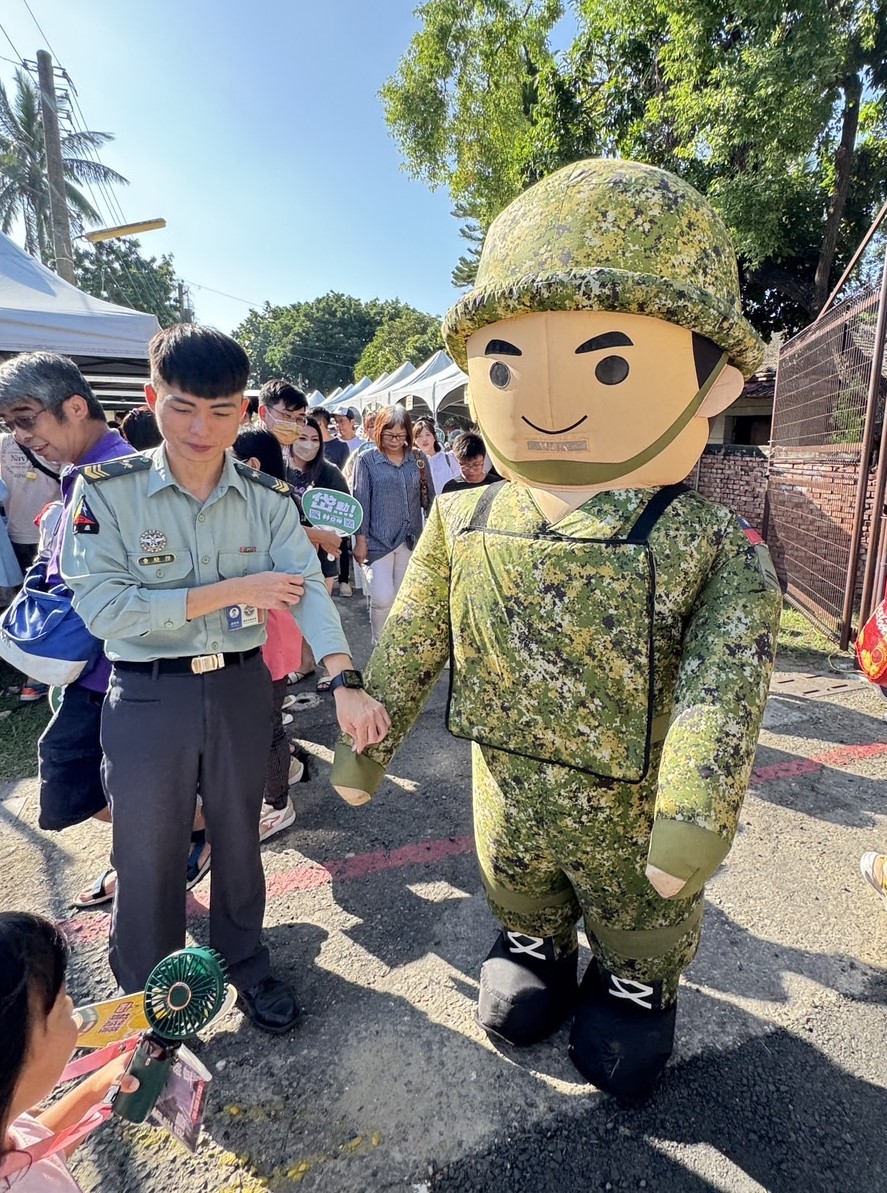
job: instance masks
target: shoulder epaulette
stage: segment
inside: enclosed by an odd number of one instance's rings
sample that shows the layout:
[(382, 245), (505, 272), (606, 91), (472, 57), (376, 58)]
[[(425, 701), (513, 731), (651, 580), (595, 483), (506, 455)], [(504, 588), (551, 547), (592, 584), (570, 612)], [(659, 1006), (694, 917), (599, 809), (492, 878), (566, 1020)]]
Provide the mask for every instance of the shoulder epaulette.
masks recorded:
[(142, 454), (137, 454), (95, 464), (85, 465), (77, 469), (78, 474), (82, 476), (86, 482), (91, 484), (103, 480), (132, 474), (147, 470), (152, 466), (152, 457)]
[(239, 475), (277, 493), (282, 496), (291, 496), (290, 486), (283, 480), (279, 480), (269, 475), (248, 466), (240, 461), (234, 461), (235, 467)]

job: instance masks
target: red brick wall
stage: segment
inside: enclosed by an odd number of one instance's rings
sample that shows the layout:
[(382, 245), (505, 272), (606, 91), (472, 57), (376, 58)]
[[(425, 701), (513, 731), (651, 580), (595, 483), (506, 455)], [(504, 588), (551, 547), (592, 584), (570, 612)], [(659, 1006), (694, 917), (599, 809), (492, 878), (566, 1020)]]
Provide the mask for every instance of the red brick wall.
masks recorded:
[(767, 451), (763, 448), (735, 445), (707, 445), (697, 467), (686, 479), (685, 483), (709, 499), (728, 507), (759, 529), (762, 525), (769, 464)]

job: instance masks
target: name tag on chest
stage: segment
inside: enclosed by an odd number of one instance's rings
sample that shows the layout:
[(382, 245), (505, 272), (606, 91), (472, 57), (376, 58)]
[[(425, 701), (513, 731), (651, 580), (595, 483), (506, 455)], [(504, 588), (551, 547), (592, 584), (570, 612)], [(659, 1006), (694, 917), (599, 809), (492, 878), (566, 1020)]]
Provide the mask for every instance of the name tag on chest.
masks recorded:
[(147, 555), (139, 557), (138, 562), (139, 566), (157, 566), (174, 562), (176, 557), (174, 553), (161, 554)]
[(225, 614), (228, 630), (233, 631), (257, 626), (264, 623), (265, 617), (265, 611), (249, 605), (232, 605), (225, 608)]

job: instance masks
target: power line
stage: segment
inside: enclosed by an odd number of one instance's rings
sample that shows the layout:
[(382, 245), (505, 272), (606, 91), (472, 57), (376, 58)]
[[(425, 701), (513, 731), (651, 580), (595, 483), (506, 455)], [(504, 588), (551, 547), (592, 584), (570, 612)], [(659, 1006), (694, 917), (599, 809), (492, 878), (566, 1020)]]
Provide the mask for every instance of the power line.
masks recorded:
[(0, 33), (1, 31), (18, 59), (18, 65), (23, 65), (23, 59), (18, 50), (3, 26), (0, 23)]
[(46, 44), (47, 48), (52, 55), (53, 59), (57, 59), (55, 52), (47, 36), (37, 20), (27, 0), (23, 0), (24, 5), (37, 29)]
[(181, 280), (190, 286), (216, 294), (255, 308), (260, 308), (264, 306), (264, 303), (255, 302), (224, 292), (219, 291), (208, 286), (182, 278)]

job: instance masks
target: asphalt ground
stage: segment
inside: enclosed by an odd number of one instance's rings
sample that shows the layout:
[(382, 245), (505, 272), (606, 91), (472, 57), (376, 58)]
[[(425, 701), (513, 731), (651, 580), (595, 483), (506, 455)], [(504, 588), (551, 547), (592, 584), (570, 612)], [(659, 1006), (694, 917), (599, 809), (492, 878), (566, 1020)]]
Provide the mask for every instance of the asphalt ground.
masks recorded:
[[(444, 730), (445, 680), (438, 685), (372, 804), (353, 810), (337, 798), (327, 783), (334, 729), (332, 699), (315, 697), (309, 680), (292, 729), (312, 755), (311, 780), (296, 786), (297, 824), (263, 845), (269, 895), (265, 927), (276, 971), (293, 978), (306, 1006), (301, 1026), (286, 1038), (263, 1037), (234, 1010), (212, 1028), (197, 1050), (213, 1074), (202, 1147), (192, 1156), (161, 1131), (112, 1122), (82, 1147), (72, 1164), (83, 1189), (108, 1193), (310, 1189), (333, 1193), (396, 1189), (425, 1191), (662, 1190), (666, 1193), (846, 1191), (880, 1187), (887, 1155), (887, 911), (858, 875), (858, 858), (867, 849), (887, 850), (887, 731), (878, 695), (856, 677), (793, 663), (778, 668), (739, 834), (726, 864), (710, 884), (702, 946), (682, 985), (675, 1056), (652, 1103), (629, 1112), (582, 1082), (566, 1056), (567, 1030), (526, 1051), (495, 1048), (473, 1022), (479, 967), (497, 931), (482, 894), (472, 850), (469, 747)], [(71, 992), (79, 1003), (109, 996), (115, 986), (106, 965), (107, 913), (67, 911), (67, 900), (106, 865), (109, 831), (93, 823), (52, 836), (36, 829), (36, 783), (25, 780), (0, 787), (0, 906), (32, 909), (62, 920), (72, 945)], [(337, 602), (359, 661), (368, 655), (369, 635), (361, 598)], [(189, 926), (194, 941), (207, 943), (208, 879), (192, 893)]]

